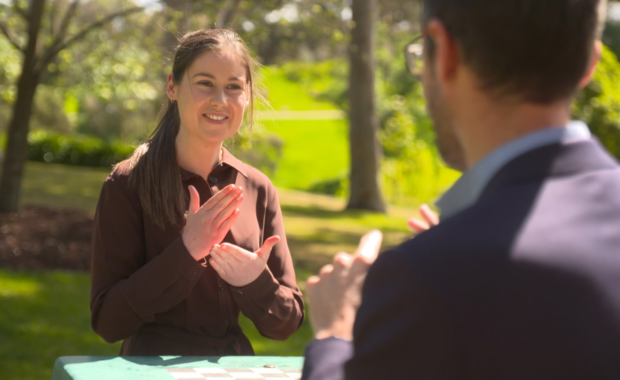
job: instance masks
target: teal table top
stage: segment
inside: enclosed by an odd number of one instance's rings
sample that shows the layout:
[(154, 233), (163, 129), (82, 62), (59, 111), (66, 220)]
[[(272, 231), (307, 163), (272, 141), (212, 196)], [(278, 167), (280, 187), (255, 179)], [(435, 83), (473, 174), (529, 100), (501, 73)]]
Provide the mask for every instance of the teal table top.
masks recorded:
[(95, 356), (70, 356), (58, 358), (55, 363), (51, 380), (157, 380), (226, 378), (231, 379), (300, 379), (303, 365), (303, 357), (236, 356), (215, 357), (161, 356), (143, 357)]

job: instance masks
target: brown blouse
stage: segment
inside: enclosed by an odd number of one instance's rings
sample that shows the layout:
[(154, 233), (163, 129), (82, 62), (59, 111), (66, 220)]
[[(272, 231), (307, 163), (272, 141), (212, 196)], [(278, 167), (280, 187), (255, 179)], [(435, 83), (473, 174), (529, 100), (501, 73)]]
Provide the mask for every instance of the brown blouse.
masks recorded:
[(128, 168), (126, 163), (120, 165), (107, 179), (103, 185), (96, 212), (93, 236), (91, 307), (93, 329), (109, 343), (123, 339), (120, 355), (251, 355), (254, 351), (237, 322), (240, 311), (254, 323), (263, 336), (284, 341), (298, 329), (304, 319), (304, 306), (301, 293), (296, 284), (294, 269), (285, 234), (277, 191), (266, 176), (224, 151), (222, 163), (208, 175), (208, 182), (198, 175), (182, 170), (182, 176), (185, 192), (190, 184), (198, 190), (202, 204), (218, 191), (233, 183), (244, 188), (244, 200), (240, 208), (240, 215), (224, 240), (253, 252), (259, 249), (265, 239), (278, 234), (282, 239), (273, 249), (264, 272), (252, 283), (241, 288), (231, 286), (222, 280), (210, 265), (204, 267), (192, 258), (181, 239), (183, 225), (169, 226), (165, 231), (158, 228), (142, 209), (136, 190), (128, 186)]

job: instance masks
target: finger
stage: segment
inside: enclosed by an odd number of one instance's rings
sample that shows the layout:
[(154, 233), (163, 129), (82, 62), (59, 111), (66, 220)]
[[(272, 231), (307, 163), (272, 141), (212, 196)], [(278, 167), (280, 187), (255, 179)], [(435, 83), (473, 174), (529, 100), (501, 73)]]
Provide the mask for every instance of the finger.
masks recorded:
[(340, 252), (335, 256), (334, 260), (334, 264), (333, 264), (336, 270), (341, 270), (348, 269), (353, 261), (353, 257), (350, 255), (344, 252)]
[(194, 186), (190, 185), (188, 187), (190, 198), (188, 211), (188, 215), (191, 215), (197, 212), (200, 207), (200, 196), (198, 192)]
[(229, 274), (233, 272), (233, 266), (231, 266), (229, 262), (220, 254), (216, 251), (215, 250), (212, 254), (212, 259), (209, 261), (215, 261), (215, 262), (218, 266), (224, 273)]
[(320, 282), (320, 277), (316, 276), (312, 276), (308, 278), (306, 282), (307, 287), (312, 287), (316, 285)]
[(216, 255), (216, 256), (220, 262), (224, 262), (228, 263), (231, 267), (237, 265), (239, 261), (234, 255), (228, 252), (223, 250), (221, 247), (217, 248), (214, 247), (212, 255)]
[(226, 272), (222, 267), (220, 263), (216, 260), (212, 258), (209, 262), (210, 264), (222, 279), (226, 277)]
[(221, 223), (217, 229), (217, 230), (221, 237), (226, 235), (234, 223), (237, 219), (240, 213), (240, 211), (237, 207), (230, 216)]
[(428, 223), (430, 227), (435, 226), (439, 223), (439, 218), (437, 214), (433, 211), (430, 208), (427, 204), (424, 204), (419, 207), (419, 211), (422, 216), (427, 223)]
[(407, 224), (410, 230), (415, 233), (420, 233), (425, 231), (429, 229), (430, 227), (427, 223), (415, 218), (410, 218), (407, 222)]
[(375, 260), (380, 250), (382, 242), (383, 237), (382, 233), (378, 230), (372, 230), (364, 235), (361, 239), (358, 248), (356, 252), (356, 256), (360, 256), (364, 261), (370, 264)]
[(264, 260), (266, 263), (269, 258), (273, 248), (281, 239), (278, 235), (274, 235), (265, 240), (261, 248), (256, 252), (258, 256)]
[(224, 255), (228, 255), (235, 259), (235, 260), (240, 262), (249, 260), (255, 256), (255, 254), (235, 245), (225, 243), (221, 245), (220, 249), (224, 251), (222, 254)]
[(206, 202), (202, 207), (207, 211), (212, 209), (216, 206), (223, 200), (228, 197), (235, 196), (239, 194), (240, 190), (233, 184), (227, 186), (218, 192)]
[(222, 201), (219, 206), (214, 207), (212, 211), (214, 212), (215, 217), (214, 221), (217, 227), (220, 225), (238, 209), (242, 202), (244, 198), (244, 194), (240, 194), (233, 199), (232, 199), (230, 203), (226, 204)]
[(332, 273), (334, 269), (333, 265), (329, 264), (324, 266), (323, 266), (320, 271), (319, 274), (322, 276), (328, 275)]

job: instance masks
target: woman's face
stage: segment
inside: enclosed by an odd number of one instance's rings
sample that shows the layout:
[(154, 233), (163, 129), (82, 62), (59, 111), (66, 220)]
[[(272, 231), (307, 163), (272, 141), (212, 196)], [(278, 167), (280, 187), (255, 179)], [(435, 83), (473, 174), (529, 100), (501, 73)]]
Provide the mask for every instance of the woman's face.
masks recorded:
[(188, 138), (197, 139), (208, 144), (219, 144), (231, 137), (237, 132), (241, 125), (245, 109), (249, 100), (249, 87), (246, 83), (246, 69), (239, 58), (231, 51), (208, 51), (196, 58), (183, 76), (181, 83), (175, 84), (172, 80), (172, 74), (169, 75), (167, 93), (170, 99), (177, 102), (181, 121), (180, 132)]

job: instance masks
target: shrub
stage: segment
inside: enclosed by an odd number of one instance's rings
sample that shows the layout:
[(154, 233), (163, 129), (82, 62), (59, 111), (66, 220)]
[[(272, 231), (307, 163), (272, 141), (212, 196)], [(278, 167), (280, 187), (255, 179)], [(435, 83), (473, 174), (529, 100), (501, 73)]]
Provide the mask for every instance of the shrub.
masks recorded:
[(97, 138), (81, 136), (68, 136), (57, 133), (53, 133), (40, 130), (30, 132), (28, 139), (29, 143), (28, 160), (35, 161), (71, 165), (97, 167), (109, 167), (121, 161), (129, 156), (133, 151), (135, 147), (130, 145), (119, 142), (113, 142), (109, 143)]
[(615, 157), (620, 159), (620, 63), (614, 53), (608, 48), (604, 47), (601, 60), (593, 79), (578, 95), (573, 106), (573, 117), (587, 123), (591, 130), (599, 139), (602, 143)]

